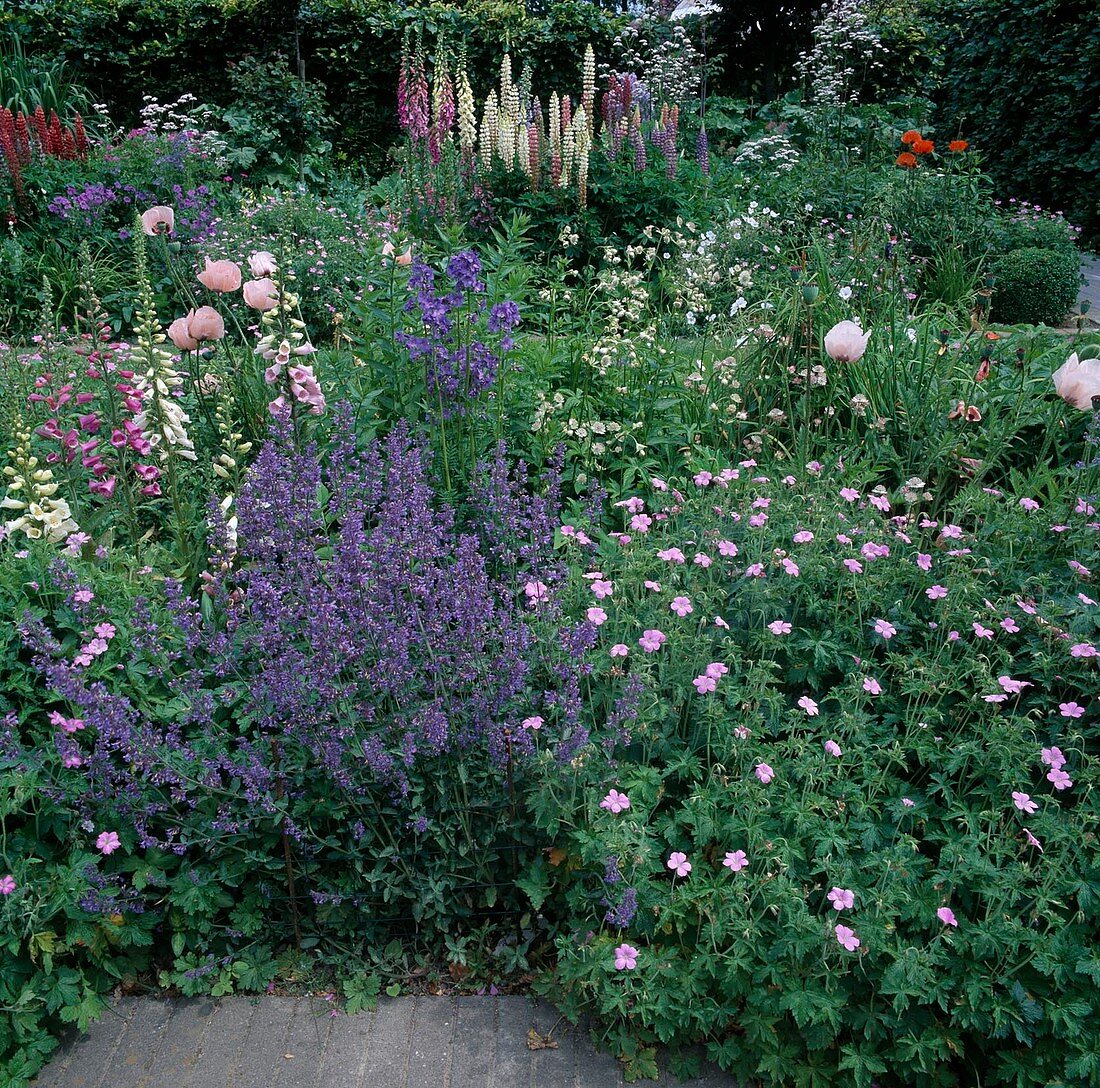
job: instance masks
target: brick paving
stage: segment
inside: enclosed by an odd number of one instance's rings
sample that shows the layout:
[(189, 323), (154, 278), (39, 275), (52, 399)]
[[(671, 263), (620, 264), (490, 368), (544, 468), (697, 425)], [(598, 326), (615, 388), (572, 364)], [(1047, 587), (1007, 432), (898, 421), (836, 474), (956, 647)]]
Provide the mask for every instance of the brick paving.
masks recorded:
[[(219, 999), (120, 998), (84, 1037), (71, 1036), (37, 1080), (37, 1088), (625, 1088), (620, 1065), (609, 1055), (598, 1052), (585, 1034), (570, 1027), (550, 1005), (521, 997), (407, 997), (381, 1000), (375, 1011), (333, 1017), (326, 1001), (304, 997), (235, 997)], [(660, 1084), (713, 1088), (735, 1088), (733, 1079), (712, 1068), (698, 1078), (684, 1083), (665, 1073)], [(531, 1028), (558, 1041), (558, 1049), (529, 1050), (526, 1036)]]

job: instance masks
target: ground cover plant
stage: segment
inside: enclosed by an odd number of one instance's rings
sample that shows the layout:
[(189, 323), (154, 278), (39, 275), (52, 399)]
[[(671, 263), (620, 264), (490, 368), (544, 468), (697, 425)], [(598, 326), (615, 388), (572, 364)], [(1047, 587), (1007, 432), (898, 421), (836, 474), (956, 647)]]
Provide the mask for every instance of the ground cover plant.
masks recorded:
[[(0, 207), (8, 210), (0, 341), (0, 605), (11, 620), (0, 636), (0, 1080), (28, 1084), (67, 1025), (85, 1028), (118, 989), (216, 995), (277, 989), (302, 979), (350, 1013), (410, 984), (472, 992), (532, 986), (593, 1025), (633, 1079), (655, 1075), (659, 1045), (682, 1073), (703, 1053), (746, 1080), (779, 1085), (1077, 1085), (1099, 1080), (1097, 791), (1100, 643), (1100, 341), (1076, 299), (1079, 231), (1063, 216), (993, 187), (983, 144), (898, 80), (896, 19), (846, 0), (824, 10), (792, 91), (766, 104), (708, 99), (708, 7), (656, 8), (627, 25), (554, 7), (573, 44), (539, 67), (548, 43), (530, 16), (504, 52), (439, 7), (389, 23), (392, 118), (360, 118), (361, 132), (393, 130), (391, 174), (330, 170), (328, 110), (347, 120), (349, 103), (323, 99), (277, 42), (233, 71), (238, 101), (144, 98), (140, 127), (116, 122), (61, 67), (22, 61), (10, 116), (0, 112)], [(602, 25), (591, 50), (576, 27)]]

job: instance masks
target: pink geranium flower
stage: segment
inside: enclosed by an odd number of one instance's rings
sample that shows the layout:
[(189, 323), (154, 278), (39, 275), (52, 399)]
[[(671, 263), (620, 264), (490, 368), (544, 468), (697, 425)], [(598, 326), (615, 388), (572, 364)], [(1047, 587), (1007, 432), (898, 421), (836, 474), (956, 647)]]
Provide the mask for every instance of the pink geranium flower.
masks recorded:
[(619, 657), (624, 657), (628, 656), (628, 647), (624, 644), (620, 643), (613, 645), (610, 649), (610, 656), (614, 658)]
[(121, 846), (121, 842), (117, 832), (102, 832), (98, 837), (95, 844), (97, 849), (101, 851), (104, 855), (109, 855)]
[(699, 694), (703, 694), (715, 691), (717, 684), (716, 678), (704, 674), (695, 678), (692, 682)]
[(792, 630), (792, 626), (788, 621), (782, 620), (775, 620), (768, 624), (768, 628), (774, 635), (785, 635), (790, 634)]
[(874, 696), (881, 694), (882, 689), (880, 683), (874, 677), (864, 677), (862, 684), (863, 690)]
[(1013, 791), (1011, 796), (1014, 804), (1017, 809), (1028, 814), (1033, 814), (1037, 811), (1038, 805), (1031, 798), (1029, 794), (1018, 791)]
[(660, 630), (654, 629), (650, 629), (643, 632), (642, 636), (639, 640), (639, 644), (646, 653), (655, 653), (668, 638)]
[(808, 696), (803, 696), (797, 701), (797, 705), (805, 711), (808, 716), (812, 717), (819, 715), (819, 709), (818, 705), (813, 699)]
[(671, 853), (666, 863), (667, 867), (675, 872), (675, 875), (679, 877), (685, 877), (692, 871), (692, 866), (684, 853), (677, 851)]
[(1066, 761), (1065, 757), (1060, 748), (1056, 746), (1041, 748), (1041, 762), (1054, 769), (1062, 768)]
[(676, 596), (670, 604), (670, 609), (682, 618), (694, 611), (690, 599), (684, 596)]
[(597, 626), (599, 626), (606, 622), (608, 618), (606, 611), (600, 607), (589, 607), (586, 612), (586, 617), (589, 622)]
[(1052, 768), (1045, 777), (1050, 781), (1056, 790), (1061, 791), (1070, 788), (1073, 784), (1072, 780), (1068, 773), (1060, 768)]
[(521, 723), (521, 728), (534, 731), (538, 731), (544, 723), (544, 719), (540, 716), (535, 715), (525, 718)]
[(888, 640), (895, 636), (897, 632), (896, 628), (886, 620), (880, 618), (875, 620), (873, 626), (875, 633), (879, 634), (884, 640)]
[(728, 868), (734, 872), (738, 872), (745, 868), (748, 864), (747, 854), (743, 849), (731, 852), (727, 852), (722, 863), (724, 867)]
[(0, 878), (0, 895), (6, 896), (10, 895), (15, 891), (17, 886), (13, 876), (9, 873)]
[(1085, 707), (1074, 701), (1059, 703), (1059, 708), (1061, 716), (1073, 719), (1080, 718), (1085, 712)]
[(847, 909), (852, 909), (854, 905), (854, 893), (849, 889), (834, 887), (826, 894), (833, 908), (838, 912)]
[(826, 753), (833, 757), (838, 758), (842, 756), (842, 750), (839, 745), (835, 740), (829, 739), (824, 744), (824, 749)]
[(601, 799), (600, 807), (616, 815), (630, 808), (630, 802), (627, 795), (612, 788), (602, 801)]
[(618, 946), (614, 950), (614, 965), (617, 970), (631, 970), (636, 967), (638, 955), (638, 950), (632, 946), (624, 943)]
[(846, 926), (839, 924), (835, 926), (835, 933), (838, 941), (847, 951), (853, 951), (859, 947), (861, 942), (853, 930)]
[(944, 586), (937, 584), (926, 589), (924, 594), (931, 600), (936, 600), (946, 598), (948, 594), (948, 589)]
[(945, 925), (953, 927), (957, 927), (958, 923), (955, 915), (951, 908), (947, 907), (942, 907), (937, 910), (937, 918)]
[(766, 784), (770, 783), (775, 776), (775, 772), (773, 768), (766, 763), (762, 762), (756, 765), (754, 772), (755, 775), (761, 783)]

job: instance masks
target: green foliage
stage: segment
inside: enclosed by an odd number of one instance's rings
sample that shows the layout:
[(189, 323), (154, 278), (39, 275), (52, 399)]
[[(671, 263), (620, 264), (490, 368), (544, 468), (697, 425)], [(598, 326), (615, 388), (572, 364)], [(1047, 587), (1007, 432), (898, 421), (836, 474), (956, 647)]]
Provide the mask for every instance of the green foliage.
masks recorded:
[(308, 181), (314, 183), (322, 181), (326, 172), (324, 157), (332, 147), (327, 138), (331, 125), (324, 94), (318, 84), (305, 81), (290, 70), (288, 57), (278, 52), (264, 58), (245, 57), (229, 71), (233, 102), (219, 111), (218, 115), (236, 146), (235, 163), (248, 172), (254, 184), (290, 186)]
[(48, 59), (27, 54), (22, 41), (17, 37), (6, 38), (0, 33), (0, 107), (29, 116), (40, 106), (48, 115), (52, 110), (65, 119), (77, 111), (88, 112), (90, 100), (85, 89), (75, 82), (70, 65), (62, 58), (52, 57)]
[[(1077, 496), (1073, 479), (1037, 475), (1007, 495), (975, 488), (955, 496), (946, 519), (928, 517), (922, 497), (870, 487), (872, 466), (850, 449), (844, 463), (779, 480), (782, 469), (696, 458), (697, 475), (631, 493), (653, 519), (644, 534), (622, 513), (629, 541), (600, 537), (591, 556), (575, 555), (572, 577), (559, 593), (567, 615), (582, 615), (594, 599), (587, 568), (598, 566), (611, 592), (599, 601), (607, 616), (590, 657), (593, 708), (636, 709), (624, 737), (597, 735), (559, 780), (545, 778), (531, 801), (552, 864), (531, 868), (543, 912), (558, 918), (558, 967), (546, 986), (568, 1016), (594, 1015), (600, 1036), (636, 1072), (647, 1047), (706, 1045), (709, 1056), (742, 1079), (778, 1085), (869, 1085), (888, 1069), (899, 1083), (1033, 1085), (1074, 1081), (1096, 1047), (1097, 990), (1089, 976), (1100, 917), (1096, 878), (1095, 645), (1100, 634), (1085, 566), (1067, 574), (1067, 563), (1094, 556), (1093, 507)], [(617, 814), (600, 803), (611, 788), (627, 794), (630, 806)], [(616, 969), (614, 949), (625, 944), (637, 950), (637, 965)], [(853, 905), (837, 911), (827, 894), (836, 887), (852, 892)], [(654, 628), (668, 639), (647, 653), (638, 636)], [(687, 875), (671, 874), (673, 851), (686, 855)], [(860, 943), (847, 951), (837, 925), (850, 928)], [(1072, 785), (1051, 786), (1062, 758)]]
[(1043, 324), (1057, 326), (1062, 322), (1075, 303), (1080, 282), (1080, 267), (1078, 254), (1025, 246), (999, 258), (991, 264), (990, 271), (995, 283), (992, 305), (996, 320), (1009, 323)]
[(1044, 0), (939, 0), (930, 7), (930, 29), (944, 58), (942, 84), (937, 94), (937, 115), (951, 132), (958, 128), (989, 151), (986, 167), (1001, 189), (1065, 212), (1069, 219), (1084, 226), (1090, 238), (1100, 232), (1100, 205), (1096, 198), (1096, 176), (1100, 168), (1100, 142), (1096, 138), (1094, 103), (1100, 99), (1100, 70), (1093, 59), (1100, 54), (1100, 27), (1093, 4), (1065, 4)]

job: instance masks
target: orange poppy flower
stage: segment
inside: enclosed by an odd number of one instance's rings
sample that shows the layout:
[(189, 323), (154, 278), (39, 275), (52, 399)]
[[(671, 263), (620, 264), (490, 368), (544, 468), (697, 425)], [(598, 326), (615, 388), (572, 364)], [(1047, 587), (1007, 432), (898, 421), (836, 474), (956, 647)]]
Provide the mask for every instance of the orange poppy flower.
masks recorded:
[(912, 147), (913, 152), (919, 155), (927, 154), (933, 151), (935, 146), (933, 141), (920, 138), (913, 142)]
[(960, 139), (949, 142), (949, 151), (955, 153), (963, 152), (967, 150), (968, 146), (968, 141)]
[(901, 137), (901, 142), (904, 144), (909, 145), (922, 138), (920, 133), (918, 131), (910, 129), (905, 132)]
[(895, 161), (897, 166), (901, 167), (910, 168), (917, 166), (916, 156), (910, 152), (906, 151), (898, 155)]

